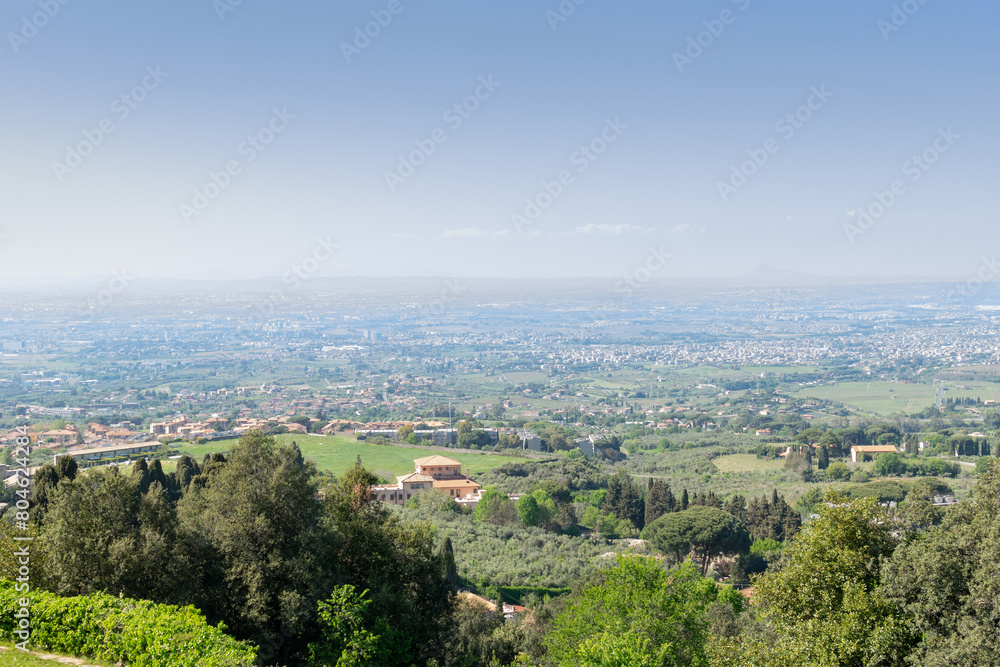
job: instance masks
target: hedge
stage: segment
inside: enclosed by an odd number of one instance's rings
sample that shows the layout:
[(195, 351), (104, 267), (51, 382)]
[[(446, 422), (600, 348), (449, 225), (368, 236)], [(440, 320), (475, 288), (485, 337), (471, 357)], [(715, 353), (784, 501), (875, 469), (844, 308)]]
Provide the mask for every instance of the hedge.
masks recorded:
[(98, 593), (86, 596), (62, 597), (46, 592), (17, 593), (12, 581), (0, 580), (0, 638), (14, 642), (22, 641), (14, 633), (21, 597), (31, 600), (30, 614), (31, 636), (29, 647), (120, 663), (133, 667), (172, 667), (178, 665), (197, 665), (201, 667), (249, 667), (256, 664), (257, 649), (251, 644), (237, 640), (225, 634), (225, 624), (212, 627), (194, 606), (178, 607)]

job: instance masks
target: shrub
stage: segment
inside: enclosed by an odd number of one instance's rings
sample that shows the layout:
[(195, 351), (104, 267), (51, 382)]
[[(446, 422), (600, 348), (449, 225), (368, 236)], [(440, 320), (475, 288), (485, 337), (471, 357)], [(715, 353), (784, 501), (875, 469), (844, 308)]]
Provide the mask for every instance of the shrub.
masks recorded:
[(92, 595), (65, 598), (45, 592), (18, 593), (12, 581), (0, 580), (0, 638), (10, 641), (21, 641), (14, 633), (16, 621), (14, 615), (20, 608), (19, 599), (25, 598), (31, 601), (31, 646), (48, 650), (127, 664), (131, 667), (169, 667), (175, 665), (198, 665), (202, 667), (249, 667), (256, 664), (257, 651), (251, 644), (237, 640), (225, 634), (225, 626), (212, 627), (194, 606), (179, 607), (97, 593)]

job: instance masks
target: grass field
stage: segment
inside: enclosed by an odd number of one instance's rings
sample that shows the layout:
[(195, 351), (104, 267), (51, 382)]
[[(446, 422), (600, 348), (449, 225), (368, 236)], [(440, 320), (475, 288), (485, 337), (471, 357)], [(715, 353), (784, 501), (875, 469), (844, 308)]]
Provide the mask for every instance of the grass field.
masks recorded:
[(887, 415), (895, 413), (914, 413), (933, 406), (936, 396), (936, 387), (926, 384), (908, 384), (885, 382), (856, 382), (822, 386), (806, 387), (795, 393), (800, 397), (811, 397), (844, 403), (866, 411)]
[(730, 472), (763, 472), (784, 469), (784, 461), (758, 459), (754, 454), (735, 454), (733, 455), (722, 456), (713, 460), (713, 463), (718, 470), (723, 473)]
[(986, 382), (951, 382), (945, 385), (945, 390), (943, 394), (943, 399), (972, 398), (978, 398), (984, 401), (989, 400), (1000, 401), (1000, 383)]
[[(438, 453), (456, 459), (469, 468), (470, 475), (474, 476), (508, 462), (524, 462), (531, 459), (485, 454), (470, 454), (452, 450), (437, 452), (429, 450), (369, 444), (346, 436), (322, 436), (281, 434), (275, 437), (279, 443), (296, 442), (305, 457), (314, 461), (320, 470), (339, 475), (355, 464), (356, 458), (360, 455), (363, 465), (371, 470), (385, 470), (400, 475), (414, 471), (413, 460)], [(213, 442), (203, 445), (185, 445), (178, 451), (188, 454), (200, 462), (207, 453), (227, 451), (235, 444), (235, 440)], [(164, 464), (164, 470), (169, 472), (168, 467)]]

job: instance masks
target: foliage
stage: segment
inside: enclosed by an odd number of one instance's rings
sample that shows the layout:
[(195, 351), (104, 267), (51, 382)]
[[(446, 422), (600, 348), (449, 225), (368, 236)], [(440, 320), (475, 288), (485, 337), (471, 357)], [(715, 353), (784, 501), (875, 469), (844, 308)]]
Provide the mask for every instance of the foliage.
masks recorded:
[(54, 590), (60, 594), (79, 595), (102, 591), (132, 597), (183, 603), (188, 592), (182, 562), (178, 559), (177, 520), (163, 487), (157, 482), (142, 495), (139, 476), (126, 476), (116, 468), (104, 468), (61, 480), (56, 488), (48, 490), (41, 541), (48, 555), (47, 570), (53, 581)]
[(363, 628), (364, 613), (371, 601), (365, 599), (366, 590), (358, 595), (352, 585), (344, 585), (334, 589), (329, 598), (318, 605), (318, 623), (321, 636), (319, 640), (309, 645), (309, 663), (318, 667), (359, 667), (370, 664), (377, 654), (381, 637)]
[(680, 562), (687, 553), (692, 550), (701, 555), (702, 561), (701, 571), (703, 575), (707, 570), (709, 561), (715, 553), (739, 553), (747, 551), (751, 545), (745, 529), (736, 518), (726, 511), (716, 508), (701, 506), (694, 506), (685, 511), (663, 515), (643, 531), (643, 537), (651, 542), (653, 546), (663, 554), (674, 557), (675, 562)]
[(452, 541), (458, 574), (472, 583), (483, 583), (498, 587), (565, 587), (594, 570), (593, 559), (611, 550), (604, 543), (546, 531), (539, 527), (528, 527), (516, 522), (505, 526), (475, 521), (471, 515), (446, 512), (432, 513), (425, 509), (417, 510), (399, 509), (400, 517), (407, 522), (432, 521), (438, 534)]
[(913, 663), (929, 667), (994, 664), (1000, 649), (1000, 638), (996, 630), (1000, 621), (1000, 585), (996, 565), (1000, 555), (1000, 468), (995, 461), (979, 481), (973, 501), (961, 504), (947, 513), (941, 525), (917, 534), (898, 548), (884, 570), (884, 595), (903, 608), (911, 627), (923, 638), (912, 658)]
[(314, 501), (318, 488), (313, 464), (304, 461), (295, 445), (277, 447), (272, 438), (255, 431), (243, 437), (226, 462), (213, 471), (203, 465), (203, 485), (197, 477), (177, 507), (185, 545), (198, 578), (194, 600), (211, 618), (224, 618), (237, 637), (252, 639), (261, 646), (265, 657), (283, 647), (285, 637), (297, 637), (314, 617), (316, 601), (332, 588), (331, 575), (322, 565), (330, 553), (331, 538), (320, 529), (322, 505)]
[(476, 506), (474, 514), (477, 521), (492, 523), (496, 525), (508, 525), (519, 520), (519, 515), (514, 503), (503, 493), (491, 486), (483, 489), (480, 499)]
[(53, 651), (124, 663), (136, 667), (170, 667), (183, 664), (210, 667), (249, 667), (256, 664), (256, 650), (249, 644), (227, 636), (225, 626), (212, 627), (194, 607), (178, 607), (96, 593), (88, 596), (59, 597), (50, 593), (35, 591), (27, 593), (16, 591), (14, 581), (0, 581), (0, 638), (18, 641), (13, 633), (17, 620), (14, 615), (20, 608), (20, 599), (25, 598), (31, 601), (31, 645)]
[(620, 470), (617, 474), (609, 480), (607, 497), (601, 508), (604, 515), (613, 514), (621, 519), (629, 521), (632, 525), (641, 530), (645, 524), (645, 503), (639, 490), (630, 477), (624, 470)]
[(760, 665), (765, 667), (791, 665), (899, 665), (916, 639), (904, 623), (900, 609), (879, 591), (881, 566), (892, 554), (898, 543), (896, 526), (873, 497), (848, 502), (830, 490), (819, 510), (819, 518), (810, 524), (786, 547), (782, 567), (758, 577), (754, 586), (754, 603), (762, 619), (773, 628), (774, 638), (768, 641), (761, 635), (746, 634), (736, 638), (714, 640), (712, 650), (715, 665)]
[(698, 666), (707, 664), (704, 648), (708, 627), (707, 608), (722, 597), (734, 605), (741, 605), (742, 598), (734, 599), (700, 574), (692, 563), (667, 571), (654, 559), (635, 556), (619, 556), (615, 566), (601, 572), (600, 580), (570, 597), (563, 612), (556, 618), (554, 628), (544, 640), (553, 663), (562, 667), (576, 667), (582, 664), (596, 665), (659, 666), (673, 665)]

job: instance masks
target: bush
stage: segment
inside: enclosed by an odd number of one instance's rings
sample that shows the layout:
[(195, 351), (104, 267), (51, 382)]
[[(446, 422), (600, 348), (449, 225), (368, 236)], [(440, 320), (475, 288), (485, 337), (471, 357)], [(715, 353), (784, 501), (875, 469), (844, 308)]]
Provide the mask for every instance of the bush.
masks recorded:
[(21, 641), (14, 633), (16, 622), (14, 615), (20, 608), (19, 600), (24, 597), (31, 601), (31, 645), (48, 650), (127, 664), (131, 667), (170, 667), (176, 665), (198, 665), (202, 667), (249, 667), (256, 664), (257, 651), (251, 644), (237, 640), (225, 634), (225, 626), (212, 627), (194, 606), (179, 607), (97, 593), (92, 595), (65, 598), (46, 592), (18, 593), (12, 581), (0, 580), (0, 638), (10, 641)]

